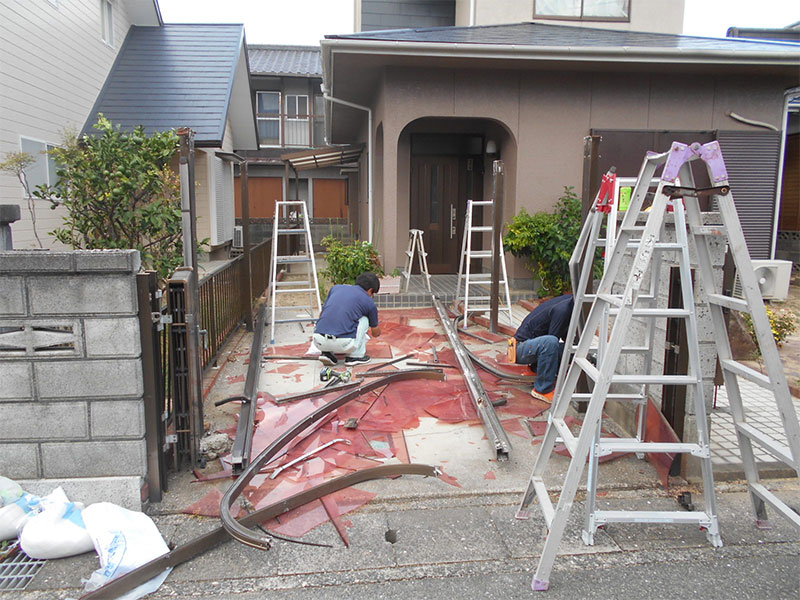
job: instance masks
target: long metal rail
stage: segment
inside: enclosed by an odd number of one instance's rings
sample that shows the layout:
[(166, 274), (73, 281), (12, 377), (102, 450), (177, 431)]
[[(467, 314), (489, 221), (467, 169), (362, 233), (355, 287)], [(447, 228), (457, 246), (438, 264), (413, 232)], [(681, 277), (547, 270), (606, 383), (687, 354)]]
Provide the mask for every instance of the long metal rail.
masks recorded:
[(236, 435), (231, 453), (231, 463), (233, 472), (238, 473), (247, 468), (251, 452), (258, 391), (258, 381), (260, 373), (261, 357), (263, 351), (266, 311), (266, 305), (262, 305), (259, 309), (255, 324), (248, 368), (243, 395), (246, 399), (241, 405)]
[(433, 304), (437, 311), (441, 323), (452, 346), (464, 376), (470, 396), (483, 423), (488, 437), (494, 448), (497, 460), (508, 460), (511, 447), (511, 443), (497, 415), (485, 389), (465, 347), (451, 323), (444, 305), (438, 297), (432, 295)]
[[(305, 490), (238, 519), (238, 523), (245, 527), (250, 527), (260, 524), (314, 500), (350, 486), (367, 481), (384, 478), (392, 478), (402, 475), (419, 475), (429, 477), (437, 477), (441, 475), (440, 467), (412, 463), (387, 465), (362, 470), (332, 479), (312, 488)], [(81, 597), (81, 600), (95, 600), (116, 598), (149, 580), (167, 568), (174, 567), (200, 555), (229, 540), (227, 530), (221, 526), (162, 555), (95, 590)]]
[(261, 549), (269, 549), (270, 539), (253, 531), (234, 518), (231, 513), (231, 507), (253, 477), (258, 474), (262, 466), (269, 463), (287, 443), (303, 431), (329, 413), (350, 401), (367, 392), (393, 382), (419, 378), (443, 381), (445, 376), (441, 371), (427, 370), (415, 370), (395, 373), (386, 377), (372, 381), (342, 395), (311, 413), (281, 435), (255, 459), (250, 464), (225, 493), (220, 506), (220, 514), (223, 526), (230, 535), (244, 544)]

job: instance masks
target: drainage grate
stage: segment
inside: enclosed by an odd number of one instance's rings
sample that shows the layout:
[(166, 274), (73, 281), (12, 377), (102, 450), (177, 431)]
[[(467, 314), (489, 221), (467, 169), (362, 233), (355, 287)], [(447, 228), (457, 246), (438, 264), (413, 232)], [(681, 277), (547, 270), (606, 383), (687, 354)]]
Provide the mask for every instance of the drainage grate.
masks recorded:
[[(17, 547), (0, 560), (0, 591), (20, 591), (25, 589), (35, 576), (46, 561), (44, 560), (33, 559), (29, 557)], [(18, 546), (18, 542), (15, 542), (14, 546)]]

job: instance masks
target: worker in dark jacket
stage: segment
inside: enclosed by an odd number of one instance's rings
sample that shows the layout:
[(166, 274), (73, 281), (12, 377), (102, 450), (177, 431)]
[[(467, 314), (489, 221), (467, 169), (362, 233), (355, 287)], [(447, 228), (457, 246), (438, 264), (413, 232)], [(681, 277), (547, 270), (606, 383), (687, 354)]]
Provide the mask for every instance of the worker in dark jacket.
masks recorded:
[(380, 290), (380, 281), (374, 273), (366, 272), (358, 276), (354, 285), (334, 285), (329, 292), (318, 319), (313, 337), (313, 343), (321, 352), (320, 361), (329, 366), (338, 364), (337, 353), (346, 354), (345, 365), (355, 365), (369, 363), (370, 357), (366, 354), (367, 330), (374, 338), (380, 335), (378, 311), (372, 296)]
[(574, 304), (573, 295), (567, 294), (547, 300), (538, 306), (525, 318), (515, 334), (516, 344), (516, 363), (529, 365), (538, 374), (531, 393), (534, 398), (551, 403), (565, 340)]

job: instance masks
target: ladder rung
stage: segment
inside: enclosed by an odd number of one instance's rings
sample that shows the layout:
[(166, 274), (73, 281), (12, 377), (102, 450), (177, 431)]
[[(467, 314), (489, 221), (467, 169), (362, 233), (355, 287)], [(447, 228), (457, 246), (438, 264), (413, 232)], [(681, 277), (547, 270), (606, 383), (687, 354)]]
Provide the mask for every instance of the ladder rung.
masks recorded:
[(766, 389), (772, 389), (773, 383), (769, 377), (742, 364), (730, 359), (719, 360), (722, 368), (736, 375), (741, 376), (750, 381)]
[(280, 234), (305, 234), (305, 229), (299, 229), (293, 228), (291, 229), (278, 229), (277, 233)]
[[(275, 320), (274, 323), (285, 323), (306, 322), (314, 322), (318, 321), (318, 318), (308, 317), (303, 318), (296, 318)], [(298, 308), (296, 307), (290, 307), (293, 308)], [(289, 306), (285, 308), (290, 308)]]
[(492, 254), (491, 250), (474, 250), (470, 251), (467, 251), (468, 258), (472, 259), (481, 258), (491, 258)]
[(705, 512), (685, 511), (596, 511), (592, 514), (596, 525), (602, 525), (608, 523), (664, 523), (687, 524), (697, 524), (708, 526), (711, 522), (710, 518)]
[(620, 231), (633, 232), (640, 231), (644, 231), (646, 225), (628, 225), (630, 226), (622, 227), (621, 226)]
[(776, 458), (795, 469), (799, 468), (791, 456), (790, 449), (765, 433), (746, 423), (736, 423), (735, 426), (738, 432), (757, 443)]
[(697, 377), (685, 375), (645, 375), (635, 374), (633, 375), (616, 375), (612, 376), (612, 383), (638, 384), (661, 385), (691, 385), (699, 383)]
[(312, 262), (312, 259), (308, 257), (282, 256), (279, 256), (275, 258), (277, 264), (289, 264), (304, 263), (308, 263)]
[[(688, 317), (692, 314), (689, 310), (672, 308), (657, 309), (651, 308), (635, 308), (633, 311), (633, 317), (668, 317), (673, 318)], [(615, 308), (609, 311), (610, 316), (618, 314), (621, 309)]]
[(601, 438), (598, 443), (601, 456), (615, 452), (663, 453), (690, 453), (696, 456), (706, 457), (710, 456), (710, 450), (695, 443), (644, 442), (639, 441), (635, 438)]
[(575, 357), (574, 364), (581, 368), (593, 381), (597, 381), (599, 378), (599, 372), (597, 369), (588, 359), (580, 357)]
[(720, 294), (709, 294), (708, 297), (709, 303), (714, 304), (731, 309), (741, 311), (749, 311), (748, 303), (745, 300)]
[[(606, 395), (606, 400), (621, 400), (642, 401), (646, 399), (641, 393), (610, 393)], [(591, 399), (592, 395), (591, 393), (572, 393), (572, 399), (575, 400), (585, 401)]]
[(276, 284), (277, 287), (286, 287), (296, 285), (310, 285), (312, 281), (308, 280), (294, 281), (277, 281)]
[(548, 529), (550, 528), (554, 517), (555, 511), (544, 483), (543, 478), (539, 477), (532, 477), (531, 480), (537, 499), (538, 498), (545, 522)]
[(475, 232), (489, 232), (493, 230), (493, 226), (472, 226), (471, 228), (470, 226), (470, 231)]
[(316, 288), (310, 287), (312, 288), (298, 288), (276, 289), (274, 293), (289, 293), (306, 292), (310, 292), (315, 291)]
[(604, 293), (600, 294), (592, 295), (597, 299), (617, 307), (622, 307), (623, 302), (621, 297), (614, 296), (614, 295)]
[(494, 202), (492, 201), (472, 201), (471, 203), (473, 207), (476, 206), (490, 206), (494, 204)]
[(311, 310), (317, 308), (314, 306), (307, 306), (303, 305), (297, 306), (291, 305), (293, 306), (275, 306), (275, 310), (296, 310), (294, 311), (301, 310)]
[[(674, 242), (658, 242), (652, 245), (654, 248), (660, 250), (681, 250), (684, 248), (682, 244)], [(640, 240), (631, 240), (626, 244), (626, 248), (634, 249), (638, 248), (640, 244)]]
[(712, 225), (710, 226), (699, 226), (691, 228), (694, 235), (725, 235), (726, 231), (724, 226), (718, 225)]
[(788, 506), (779, 498), (760, 483), (751, 483), (750, 488), (756, 495), (791, 522), (800, 529), (800, 514), (797, 513)]
[[(619, 350), (622, 354), (645, 353), (651, 351), (651, 348), (647, 346), (624, 346)], [(570, 347), (570, 352), (574, 354), (577, 349), (577, 344)], [(590, 352), (595, 351), (593, 352), (598, 352), (598, 347), (594, 346), (588, 348)]]
[(556, 429), (568, 451), (570, 456), (574, 456), (577, 445), (577, 440), (564, 420), (560, 418), (552, 418), (552, 424)]

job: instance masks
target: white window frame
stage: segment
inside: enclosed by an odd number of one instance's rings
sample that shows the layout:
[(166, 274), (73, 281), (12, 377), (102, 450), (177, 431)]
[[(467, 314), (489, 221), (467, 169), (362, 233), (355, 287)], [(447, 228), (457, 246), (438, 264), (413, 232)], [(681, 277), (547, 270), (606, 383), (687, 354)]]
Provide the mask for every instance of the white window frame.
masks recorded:
[(258, 90), (256, 93), (256, 110), (258, 110), (258, 95), (263, 94), (278, 94), (278, 104), (279, 110), (277, 114), (267, 116), (267, 113), (257, 113), (256, 116), (257, 121), (278, 121), (278, 144), (272, 144), (260, 143), (260, 147), (281, 147), (282, 141), (282, 116), (280, 109), (283, 100), (282, 96), (282, 92), (273, 90)]
[[(19, 146), (21, 152), (30, 152), (23, 148), (23, 140), (41, 145), (44, 148), (34, 155), (38, 163), (41, 158), (44, 162), (44, 169), (45, 179), (44, 183), (50, 186), (55, 185), (59, 179), (51, 182), (51, 164), (53, 173), (56, 167), (55, 160), (50, 154), (50, 150), (58, 146), (56, 144), (32, 137), (20, 135), (20, 141)], [(41, 182), (34, 182), (28, 181), (31, 192), (35, 191), (36, 187)]]
[(114, 46), (114, 21), (113, 0), (99, 0), (100, 16), (100, 31), (103, 42), (113, 48)]
[[(309, 96), (306, 94), (286, 94), (286, 100), (285, 111), (287, 120), (296, 121), (308, 121), (311, 113), (309, 102)], [(304, 113), (300, 113), (298, 106), (298, 98), (305, 98), (306, 104), (306, 110)], [(295, 115), (303, 114), (304, 116), (289, 117), (289, 113), (290, 99), (294, 105), (294, 109)]]
[(578, 0), (580, 3), (580, 15), (537, 14), (536, 6), (539, 0), (534, 0), (533, 13), (533, 18), (538, 19), (568, 20), (581, 21), (627, 22), (630, 22), (631, 6), (631, 0), (626, 0), (626, 12), (627, 16), (623, 17), (613, 16), (584, 16), (584, 5), (587, 0)]

